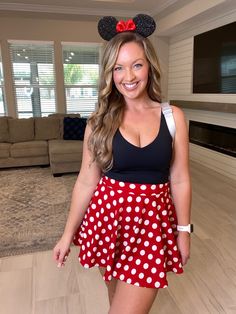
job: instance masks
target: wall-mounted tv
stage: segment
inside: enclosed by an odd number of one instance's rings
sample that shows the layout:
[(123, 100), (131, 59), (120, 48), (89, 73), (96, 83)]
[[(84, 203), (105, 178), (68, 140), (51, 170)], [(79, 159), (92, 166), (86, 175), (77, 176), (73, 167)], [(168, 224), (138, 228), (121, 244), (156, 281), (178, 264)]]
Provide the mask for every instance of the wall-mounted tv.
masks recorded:
[(193, 70), (193, 93), (213, 93), (236, 94), (236, 22), (234, 22), (201, 34), (194, 37), (194, 47)]

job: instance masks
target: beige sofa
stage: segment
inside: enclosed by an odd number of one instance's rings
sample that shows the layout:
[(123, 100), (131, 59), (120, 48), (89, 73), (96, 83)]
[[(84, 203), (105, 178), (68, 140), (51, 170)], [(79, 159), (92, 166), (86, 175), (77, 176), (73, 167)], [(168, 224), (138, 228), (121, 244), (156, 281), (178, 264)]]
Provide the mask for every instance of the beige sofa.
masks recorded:
[(10, 117), (0, 117), (0, 168), (42, 165), (50, 165), (53, 175), (57, 175), (70, 172), (79, 172), (82, 158), (82, 152), (83, 140), (63, 140), (63, 125), (64, 117), (77, 117), (80, 115), (71, 115), (55, 114), (48, 117), (21, 119), (14, 119)]

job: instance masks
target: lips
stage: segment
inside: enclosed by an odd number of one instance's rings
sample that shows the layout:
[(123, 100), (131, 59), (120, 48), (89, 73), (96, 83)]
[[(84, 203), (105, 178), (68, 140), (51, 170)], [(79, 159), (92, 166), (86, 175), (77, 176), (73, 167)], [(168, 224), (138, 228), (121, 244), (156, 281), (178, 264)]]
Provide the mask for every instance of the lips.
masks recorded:
[(128, 90), (132, 90), (135, 89), (138, 84), (138, 82), (134, 82), (136, 83), (123, 83), (124, 88)]

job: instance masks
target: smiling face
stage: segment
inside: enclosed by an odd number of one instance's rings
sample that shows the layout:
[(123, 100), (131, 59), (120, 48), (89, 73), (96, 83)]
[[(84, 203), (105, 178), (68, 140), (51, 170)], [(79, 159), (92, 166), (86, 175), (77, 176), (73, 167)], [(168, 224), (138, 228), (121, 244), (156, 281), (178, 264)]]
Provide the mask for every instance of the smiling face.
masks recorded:
[(133, 100), (141, 99), (143, 97), (147, 97), (147, 91), (146, 89), (148, 80), (149, 64), (147, 60), (145, 55), (144, 50), (141, 45), (135, 42), (129, 42), (121, 46), (118, 55), (113, 71), (113, 78), (115, 85), (117, 89), (124, 97), (126, 101)]

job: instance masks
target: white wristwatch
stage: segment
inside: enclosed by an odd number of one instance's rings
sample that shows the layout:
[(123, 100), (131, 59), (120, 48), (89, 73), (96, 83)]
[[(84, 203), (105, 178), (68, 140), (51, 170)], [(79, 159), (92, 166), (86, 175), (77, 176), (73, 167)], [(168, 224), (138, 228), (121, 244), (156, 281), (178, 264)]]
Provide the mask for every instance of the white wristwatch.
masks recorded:
[(177, 226), (177, 231), (184, 231), (190, 233), (194, 232), (193, 231), (193, 224), (189, 224), (184, 226), (178, 225)]

